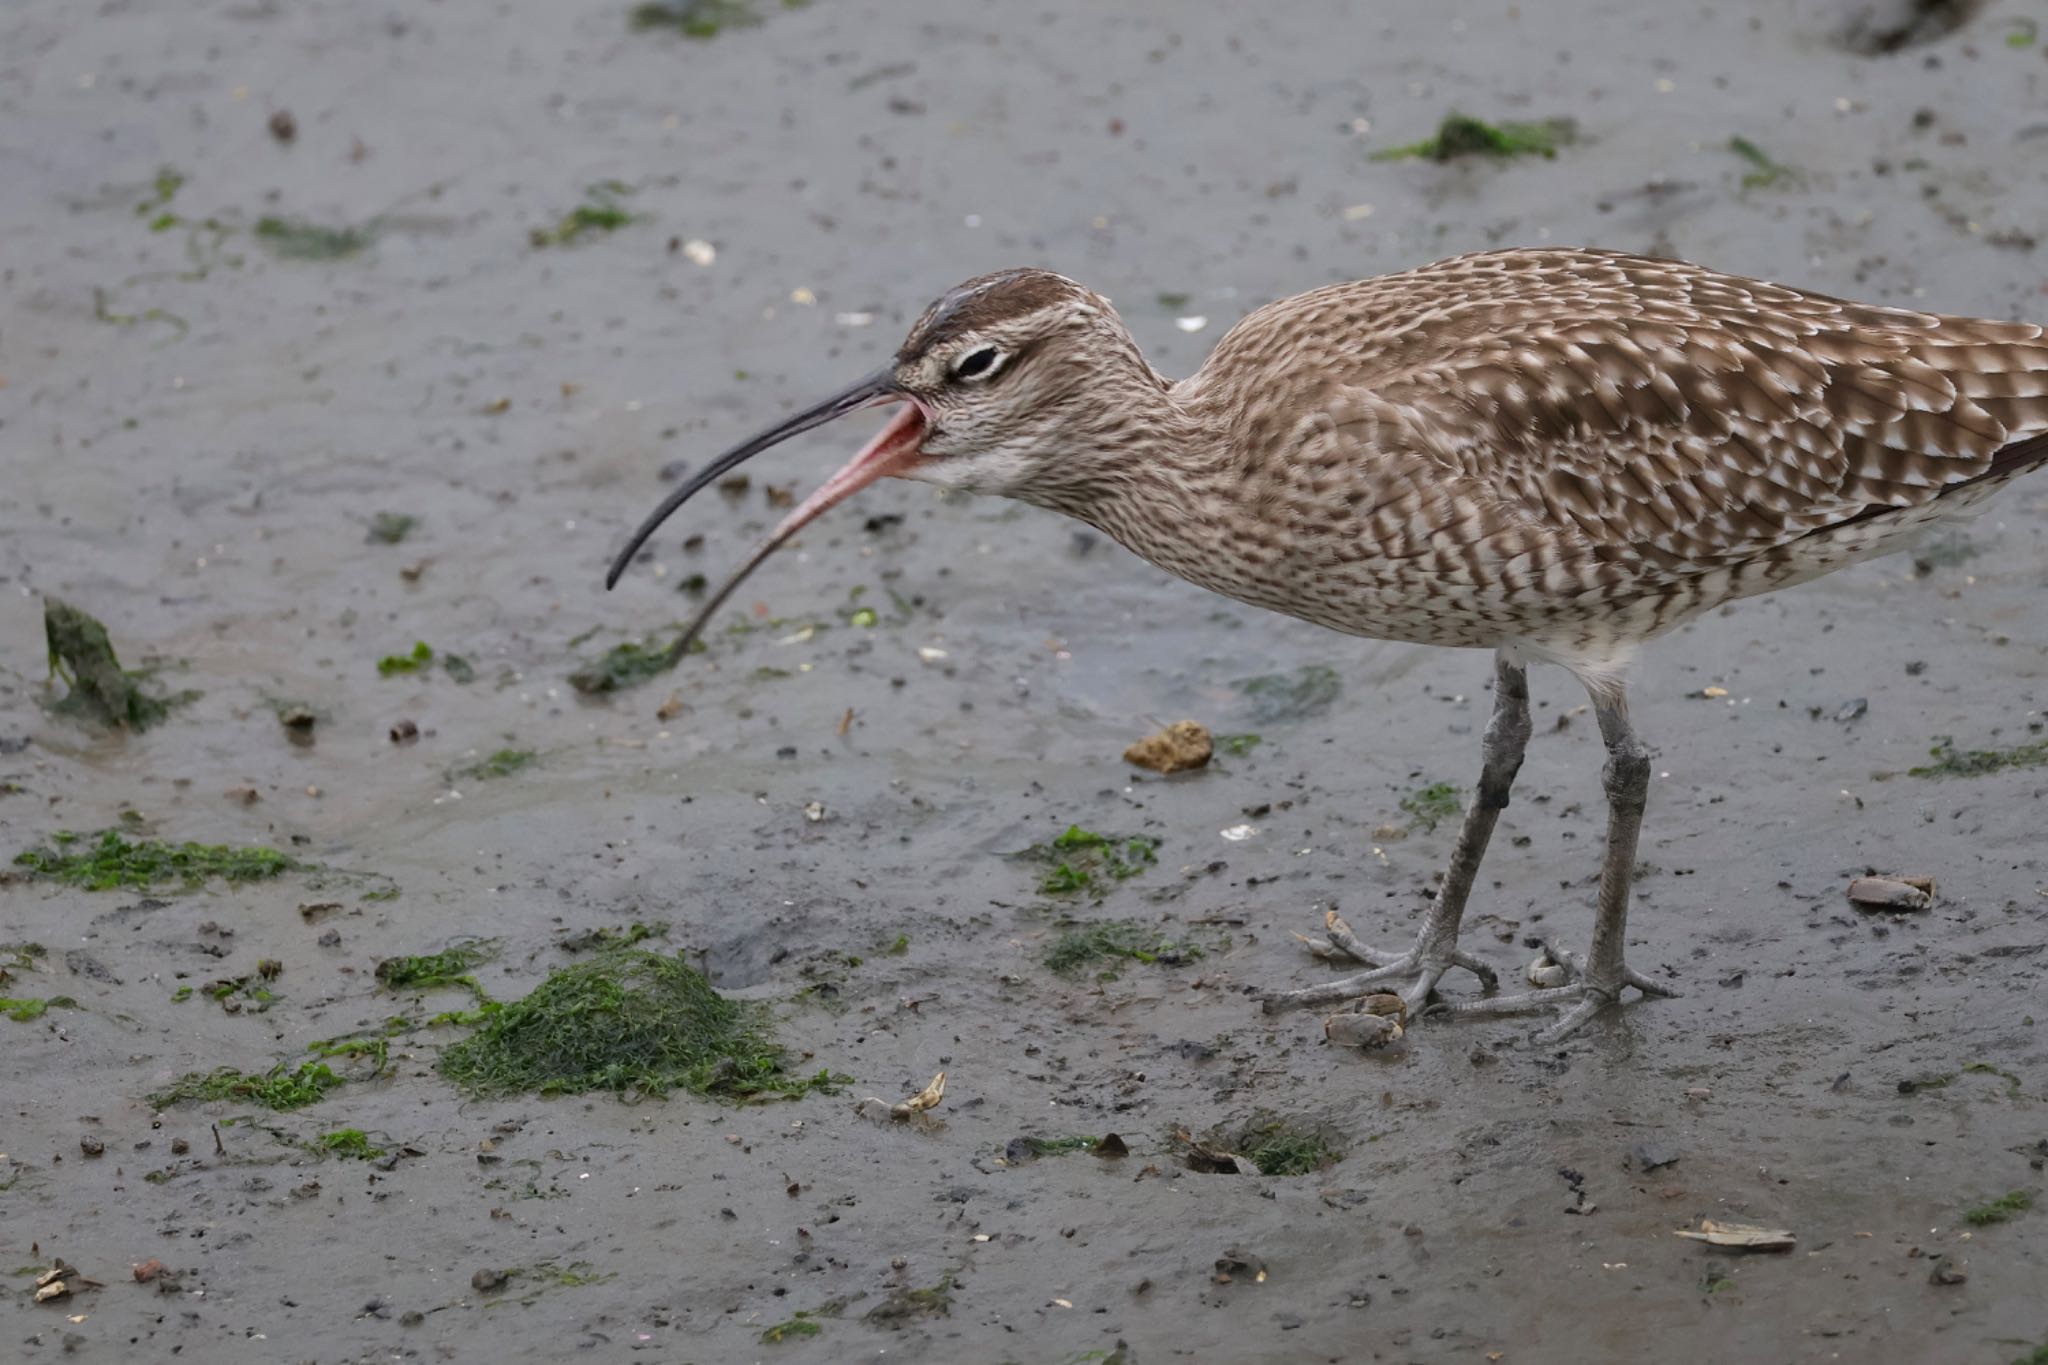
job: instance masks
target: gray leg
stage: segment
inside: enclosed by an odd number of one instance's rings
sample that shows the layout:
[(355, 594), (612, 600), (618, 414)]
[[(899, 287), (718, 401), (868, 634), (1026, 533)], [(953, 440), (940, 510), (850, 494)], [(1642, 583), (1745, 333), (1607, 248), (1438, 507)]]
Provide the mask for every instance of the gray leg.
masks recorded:
[(1334, 1004), (1364, 995), (1375, 984), (1400, 978), (1414, 978), (1401, 995), (1411, 1012), (1418, 1012), (1444, 973), (1454, 965), (1474, 971), (1489, 991), (1497, 984), (1493, 969), (1456, 947), (1464, 908), (1501, 810), (1505, 808), (1531, 732), (1526, 669), (1497, 654), (1494, 708), (1482, 744), (1482, 769), (1477, 791), (1466, 811), (1448, 867), (1412, 950), (1395, 957), (1340, 942), (1337, 946), (1349, 955), (1375, 964), (1375, 969), (1339, 980), (1266, 997), (1263, 1008), (1269, 1013), (1292, 1007)]
[(1609, 825), (1591, 950), (1583, 965), (1569, 954), (1546, 948), (1574, 979), (1570, 985), (1449, 1007), (1454, 1014), (1505, 1013), (1544, 1005), (1576, 1002), (1555, 1025), (1538, 1035), (1538, 1042), (1555, 1042), (1569, 1035), (1610, 1004), (1618, 1003), (1623, 987), (1632, 985), (1646, 995), (1671, 996), (1677, 992), (1630, 969), (1624, 959), (1625, 927), (1637, 846), (1649, 786), (1650, 754), (1629, 725), (1625, 696), (1618, 692), (1611, 698), (1594, 697), (1596, 713), (1608, 754), (1602, 781), (1609, 805)]

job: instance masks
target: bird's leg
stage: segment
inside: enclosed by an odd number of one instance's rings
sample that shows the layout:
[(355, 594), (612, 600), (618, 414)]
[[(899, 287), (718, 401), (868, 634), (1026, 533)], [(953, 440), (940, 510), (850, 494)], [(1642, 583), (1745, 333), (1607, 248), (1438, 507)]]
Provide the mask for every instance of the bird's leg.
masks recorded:
[(1531, 732), (1526, 669), (1503, 654), (1497, 655), (1494, 708), (1483, 739), (1481, 776), (1475, 796), (1466, 810), (1451, 858), (1413, 949), (1399, 955), (1385, 954), (1359, 946), (1346, 930), (1332, 935), (1336, 949), (1373, 964), (1375, 969), (1332, 982), (1268, 996), (1263, 1004), (1268, 1013), (1288, 1008), (1333, 1004), (1362, 996), (1379, 983), (1408, 978), (1408, 986), (1399, 992), (1411, 1012), (1419, 1013), (1440, 978), (1453, 965), (1472, 970), (1490, 991), (1497, 983), (1494, 970), (1457, 946), (1462, 913), (1500, 812), (1505, 808)]
[(1568, 984), (1492, 999), (1445, 1007), (1454, 1014), (1503, 1013), (1554, 1004), (1570, 1005), (1558, 1022), (1538, 1035), (1538, 1042), (1551, 1043), (1569, 1036), (1607, 1006), (1618, 1003), (1623, 987), (1632, 985), (1647, 996), (1673, 996), (1678, 992), (1629, 968), (1624, 959), (1626, 920), (1639, 834), (1646, 805), (1650, 771), (1650, 752), (1636, 736), (1628, 720), (1625, 696), (1618, 693), (1610, 697), (1594, 696), (1596, 713), (1608, 755), (1602, 775), (1609, 808), (1608, 838), (1601, 875), (1596, 920), (1589, 957), (1582, 963), (1572, 955), (1546, 946), (1544, 951), (1562, 968)]

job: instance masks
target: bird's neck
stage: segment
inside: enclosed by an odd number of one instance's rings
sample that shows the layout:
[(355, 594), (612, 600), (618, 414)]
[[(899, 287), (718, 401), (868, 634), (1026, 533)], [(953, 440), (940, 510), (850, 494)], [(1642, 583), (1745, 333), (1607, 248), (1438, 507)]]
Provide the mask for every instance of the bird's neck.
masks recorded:
[(1057, 463), (1061, 472), (1052, 486), (1033, 490), (1032, 501), (1088, 523), (1154, 563), (1166, 564), (1189, 525), (1205, 521), (1229, 472), (1229, 453), (1223, 430), (1181, 401), (1163, 379), (1156, 385), (1137, 389), (1097, 408), (1100, 416), (1076, 449)]

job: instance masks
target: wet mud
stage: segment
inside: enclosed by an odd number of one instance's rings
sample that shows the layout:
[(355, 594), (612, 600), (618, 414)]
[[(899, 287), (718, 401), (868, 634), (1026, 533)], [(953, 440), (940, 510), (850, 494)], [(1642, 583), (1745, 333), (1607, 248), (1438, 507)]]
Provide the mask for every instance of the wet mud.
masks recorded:
[[(2048, 892), (2041, 751), (2048, 672), (2048, 477), (2018, 483), (1966, 532), (1685, 627), (1646, 655), (1633, 714), (1657, 754), (1630, 960), (1682, 989), (1541, 1051), (1524, 1022), (1416, 1023), (1388, 1049), (1332, 1047), (1314, 1013), (1262, 1016), (1255, 994), (1330, 976), (1298, 943), (1335, 906), (1368, 944), (1404, 943), (1448, 851), (1488, 707), (1485, 657), (1342, 638), (1200, 594), (1052, 515), (891, 484), (832, 514), (755, 577), (676, 672), (586, 693), (569, 679), (615, 646), (662, 633), (874, 424), (858, 417), (772, 454), (674, 520), (612, 595), (600, 579), (623, 535), (693, 461), (873, 367), (935, 292), (980, 270), (1043, 263), (1109, 293), (1164, 372), (1185, 374), (1236, 316), (1277, 295), (1488, 245), (1579, 242), (1664, 253), (1868, 300), (2048, 319), (2048, 42), (2012, 3), (1888, 21), (1870, 5), (1337, 5), (757, 6), (756, 22), (631, 22), (625, 5), (103, 7), (24, 0), (0, 26), (0, 854), (47, 847), (60, 831), (274, 849), (308, 868), (92, 891), (15, 869), (0, 891), (0, 1067), (0, 1356), (25, 1360), (1289, 1361), (2030, 1360), (2048, 1343)], [(633, 924), (772, 1017), (794, 1064), (851, 1080), (793, 1101), (467, 1095), (436, 1070), (476, 992), (376, 971), (381, 961), (489, 939), (476, 987), (510, 1001)], [(1465, 943), (1517, 981), (1538, 937), (1584, 945), (1602, 832), (1599, 736), (1568, 677), (1535, 672), (1535, 739), (1469, 910)], [(88, 611), (167, 694), (197, 693), (144, 733), (113, 733), (47, 709), (44, 597)], [(1498, 123), (1573, 125), (1554, 155), (1374, 159), (1432, 136), (1451, 110)], [(1120, 761), (1135, 740), (1187, 718), (1214, 736), (1208, 765), (1163, 777)], [(1863, 876), (1934, 879), (1928, 907), (1850, 901)], [(1705, 1220), (1793, 1234), (1789, 1251), (1688, 1240)], [(224, 1066), (265, 1084), (170, 1103), (179, 1078)], [(943, 1101), (891, 1117), (944, 1071)]]

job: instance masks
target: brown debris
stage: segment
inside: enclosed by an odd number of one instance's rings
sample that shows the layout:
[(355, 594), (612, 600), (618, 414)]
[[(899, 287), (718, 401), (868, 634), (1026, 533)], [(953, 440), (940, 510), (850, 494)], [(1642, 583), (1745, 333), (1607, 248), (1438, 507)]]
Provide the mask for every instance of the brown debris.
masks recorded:
[(1215, 1269), (1212, 1279), (1215, 1284), (1229, 1284), (1238, 1279), (1247, 1279), (1254, 1283), (1265, 1283), (1268, 1273), (1265, 1264), (1259, 1256), (1241, 1248), (1234, 1247), (1225, 1251), (1215, 1262)]
[(1203, 767), (1209, 763), (1214, 751), (1210, 734), (1204, 726), (1192, 720), (1182, 720), (1131, 745), (1123, 754), (1124, 761), (1131, 765), (1166, 774)]

